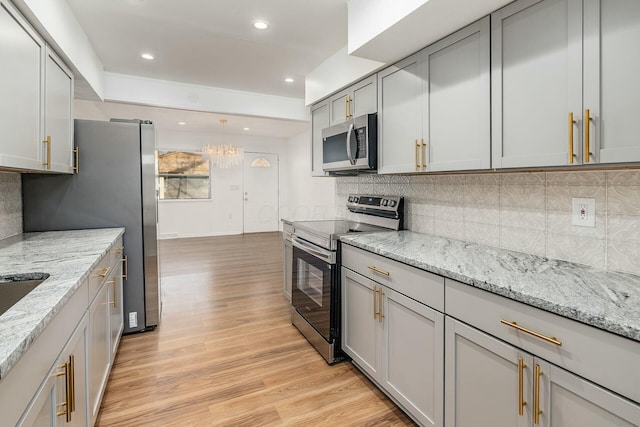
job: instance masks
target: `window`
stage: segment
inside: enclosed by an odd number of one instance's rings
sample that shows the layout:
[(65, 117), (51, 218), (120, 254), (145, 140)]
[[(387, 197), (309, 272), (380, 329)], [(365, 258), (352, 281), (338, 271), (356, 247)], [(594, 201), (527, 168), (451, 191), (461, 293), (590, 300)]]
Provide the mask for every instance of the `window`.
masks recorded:
[(194, 152), (172, 151), (157, 151), (159, 197), (161, 200), (184, 199), (210, 199), (210, 172), (209, 161), (203, 158), (201, 153)]

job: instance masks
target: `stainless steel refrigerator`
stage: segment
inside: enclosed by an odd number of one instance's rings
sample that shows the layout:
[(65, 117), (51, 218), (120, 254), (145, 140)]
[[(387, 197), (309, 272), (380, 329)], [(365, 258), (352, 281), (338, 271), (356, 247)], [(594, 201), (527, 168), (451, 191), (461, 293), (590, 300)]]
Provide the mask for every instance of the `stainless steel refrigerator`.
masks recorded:
[[(78, 173), (73, 175), (56, 175), (22, 174), (24, 232), (94, 228), (125, 227), (124, 241), (125, 253), (128, 257), (128, 278), (123, 287), (125, 326), (125, 333), (154, 329), (159, 324), (161, 313), (161, 295), (158, 268), (157, 225), (157, 197), (155, 175), (155, 131), (152, 123), (147, 121), (114, 119), (107, 121), (75, 120), (74, 131), (75, 144), (78, 148)], [(137, 326), (132, 323), (133, 312), (137, 318)]]

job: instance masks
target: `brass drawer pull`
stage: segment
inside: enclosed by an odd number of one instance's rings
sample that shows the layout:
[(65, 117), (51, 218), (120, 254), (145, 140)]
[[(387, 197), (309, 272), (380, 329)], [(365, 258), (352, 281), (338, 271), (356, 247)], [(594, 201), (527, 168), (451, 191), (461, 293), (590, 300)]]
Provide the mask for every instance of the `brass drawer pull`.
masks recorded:
[(519, 356), (518, 361), (519, 386), (519, 416), (523, 416), (524, 411), (524, 407), (528, 403), (524, 400), (523, 391), (523, 381), (524, 383), (523, 375), (524, 369), (528, 366), (524, 362), (523, 358)]
[(375, 272), (382, 274), (386, 276), (390, 276), (390, 272), (385, 271), (380, 269), (373, 265), (366, 266)]
[(42, 143), (46, 144), (46, 161), (41, 164), (46, 167), (47, 171), (51, 169), (51, 136), (47, 136), (46, 139), (42, 140)]
[(121, 262), (125, 263), (124, 264), (124, 274), (120, 277), (124, 280), (128, 280), (128, 256), (126, 255), (122, 258)]
[(96, 275), (96, 277), (100, 277), (103, 278), (107, 276), (109, 272), (110, 268), (111, 267), (106, 267), (102, 269), (101, 272)]
[(555, 337), (548, 337), (539, 333), (523, 327), (517, 324), (515, 321), (511, 322), (504, 320), (499, 321), (505, 325), (513, 328), (520, 331), (531, 335), (535, 337), (540, 339), (558, 346), (562, 346), (562, 342)]
[(116, 255), (117, 254), (121, 254), (123, 252), (124, 248), (123, 246), (120, 247), (115, 250)]
[(419, 141), (416, 138), (415, 143), (415, 167), (416, 171), (420, 171), (421, 166), (420, 155), (420, 149), (421, 145)]
[(373, 291), (373, 315), (374, 321), (379, 314), (380, 314), (377, 307), (378, 301), (377, 296), (378, 290), (376, 286), (374, 286)]
[(73, 166), (73, 170), (75, 174), (78, 174), (79, 172), (79, 148), (77, 145), (73, 150), (73, 151), (75, 158), (75, 165)]
[(590, 163), (590, 156), (593, 154), (590, 149), (590, 126), (592, 119), (590, 115), (590, 110), (585, 108), (584, 115), (584, 141), (585, 139), (584, 148), (584, 163)]
[(568, 163), (573, 165), (575, 156), (574, 152), (574, 125), (576, 122), (574, 119), (573, 111), (569, 113), (568, 124), (569, 141), (568, 152)]
[(536, 364), (535, 367), (535, 373), (534, 396), (534, 424), (538, 426), (540, 419), (540, 415), (544, 412), (540, 408), (540, 378), (543, 374), (540, 368), (540, 365)]

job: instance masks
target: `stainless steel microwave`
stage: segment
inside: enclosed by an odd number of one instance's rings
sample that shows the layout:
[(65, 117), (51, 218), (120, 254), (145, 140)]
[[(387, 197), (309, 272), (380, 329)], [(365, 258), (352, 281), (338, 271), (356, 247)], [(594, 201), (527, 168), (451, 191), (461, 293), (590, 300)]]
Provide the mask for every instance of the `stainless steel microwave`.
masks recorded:
[(331, 174), (354, 173), (361, 171), (375, 171), (377, 167), (377, 113), (359, 116), (347, 121), (322, 130), (323, 158), (323, 170)]

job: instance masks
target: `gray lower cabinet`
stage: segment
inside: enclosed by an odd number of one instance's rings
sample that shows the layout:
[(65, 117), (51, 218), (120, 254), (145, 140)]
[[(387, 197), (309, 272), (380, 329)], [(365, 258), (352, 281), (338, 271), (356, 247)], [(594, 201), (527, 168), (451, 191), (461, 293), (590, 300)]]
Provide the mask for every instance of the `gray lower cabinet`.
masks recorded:
[(103, 284), (100, 290), (89, 308), (90, 327), (89, 360), (89, 393), (90, 425), (94, 424), (98, 414), (100, 407), (103, 391), (107, 381), (110, 367), (110, 355), (111, 351), (109, 341), (110, 336), (109, 323), (109, 287)]
[(600, 427), (637, 426), (640, 422), (640, 406), (559, 367), (454, 319), (446, 315), (445, 326), (446, 373), (445, 378), (445, 418), (447, 427), (483, 427), (506, 426), (521, 427), (539, 425), (545, 427)]
[(343, 267), (342, 271), (343, 349), (353, 360), (355, 364), (375, 382), (419, 423), (426, 426), (442, 426), (443, 398), (443, 314), (390, 288)]

